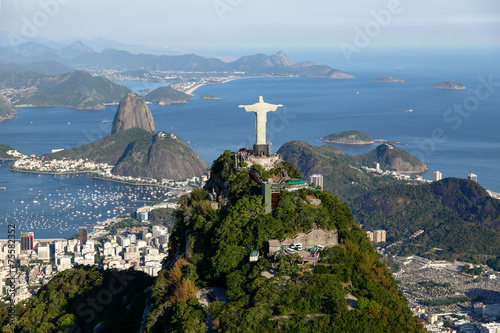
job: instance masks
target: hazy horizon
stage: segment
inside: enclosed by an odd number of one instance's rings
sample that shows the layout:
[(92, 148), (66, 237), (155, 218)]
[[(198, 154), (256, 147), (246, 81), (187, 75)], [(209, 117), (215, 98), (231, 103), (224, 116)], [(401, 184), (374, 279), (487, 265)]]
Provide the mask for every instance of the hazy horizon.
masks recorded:
[(500, 46), (500, 2), (492, 0), (478, 2), (445, 0), (439, 2), (402, 0), (378, 1), (359, 1), (355, 3), (314, 1), (306, 4), (302, 2), (278, 0), (273, 2), (234, 0), (194, 1), (144, 2), (118, 1), (99, 2), (92, 0), (82, 3), (70, 0), (44, 0), (20, 2), (9, 0), (2, 0), (0, 4), (0, 29), (27, 38), (46, 38), (60, 43), (76, 39), (94, 39), (99, 37), (124, 43), (189, 52), (230, 49), (254, 50), (258, 51), (318, 48), (335, 50), (344, 54), (357, 54), (362, 51), (390, 48), (491, 48)]

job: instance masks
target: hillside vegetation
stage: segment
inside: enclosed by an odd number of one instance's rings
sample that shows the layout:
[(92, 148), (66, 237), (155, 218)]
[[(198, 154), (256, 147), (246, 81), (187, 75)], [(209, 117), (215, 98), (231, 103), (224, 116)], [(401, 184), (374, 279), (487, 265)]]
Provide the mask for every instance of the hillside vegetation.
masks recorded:
[[(38, 332), (107, 332), (111, 331), (135, 333), (139, 331), (143, 311), (148, 296), (143, 292), (152, 284), (153, 278), (141, 272), (131, 270), (127, 271), (101, 270), (95, 267), (87, 266), (67, 270), (59, 273), (46, 285), (41, 288), (36, 297), (32, 297), (23, 302), (23, 306), (17, 305), (16, 310), (17, 322), (14, 329), (8, 322), (7, 307), (0, 308), (0, 327), (4, 328), (1, 332), (21, 332), (25, 333)], [(101, 329), (94, 330), (95, 326)]]
[[(429, 185), (398, 185), (377, 190), (361, 196), (352, 202), (351, 207), (356, 220), (368, 230), (383, 229), (387, 230), (388, 241), (392, 242), (406, 238), (420, 229), (425, 230), (424, 234), (402, 246), (392, 248), (392, 253), (423, 255), (434, 258), (454, 259), (458, 258), (471, 260), (491, 258), (500, 252), (500, 201), (489, 196), (487, 192), (477, 183), (469, 180), (454, 178), (447, 178)], [(440, 248), (442, 251), (434, 252), (432, 248)]]

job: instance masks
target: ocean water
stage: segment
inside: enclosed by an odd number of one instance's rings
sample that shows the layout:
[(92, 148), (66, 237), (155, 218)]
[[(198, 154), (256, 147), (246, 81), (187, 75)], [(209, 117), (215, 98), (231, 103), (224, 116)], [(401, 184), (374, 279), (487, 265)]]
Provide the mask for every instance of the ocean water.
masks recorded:
[[(500, 70), (497, 60), (500, 53), (490, 52), (475, 54), (468, 52), (449, 54), (412, 54), (407, 52), (396, 57), (386, 57), (381, 54), (358, 57), (351, 62), (337, 61), (327, 53), (309, 55), (311, 59), (319, 63), (325, 63), (355, 75), (355, 79), (343, 80), (293, 78), (263, 78), (235, 80), (221, 85), (207, 85), (196, 90), (195, 94), (219, 96), (223, 100), (206, 100), (196, 99), (187, 103), (170, 106), (150, 105), (155, 121), (156, 129), (174, 133), (189, 144), (209, 164), (227, 149), (235, 151), (241, 147), (252, 146), (255, 140), (254, 116), (237, 106), (256, 103), (260, 94), (268, 103), (283, 104), (283, 108), (268, 114), (267, 136), (276, 152), (282, 144), (292, 140), (301, 140), (316, 145), (324, 144), (319, 138), (335, 132), (349, 130), (361, 130), (374, 138), (407, 143), (402, 148), (420, 158), (430, 169), (423, 177), (431, 180), (433, 171), (440, 170), (444, 177), (465, 177), (470, 173), (477, 173), (479, 183), (488, 189), (500, 192)], [(103, 111), (83, 111), (61, 108), (22, 108), (16, 119), (0, 124), (0, 142), (12, 146), (26, 154), (48, 152), (56, 148), (68, 148), (91, 142), (110, 133), (112, 120), (117, 106), (109, 106)], [(87, 176), (56, 177), (21, 174), (8, 171), (6, 162), (0, 165), (0, 185), (8, 188), (0, 193), (0, 221), (12, 218), (14, 212), (27, 208), (14, 205), (27, 196), (30, 188), (45, 193), (45, 187), (75, 193), (80, 189), (94, 189), (96, 181)], [(463, 83), (469, 89), (455, 91), (431, 89), (430, 85), (447, 80)], [(54, 229), (54, 236), (71, 236), (83, 222), (73, 219), (64, 226), (67, 230)], [(54, 218), (39, 204), (29, 206), (31, 214), (45, 223)], [(169, 83), (149, 83), (129, 81), (126, 86), (136, 91), (149, 87), (153, 88)], [(354, 155), (375, 149), (376, 145), (359, 147), (340, 146), (347, 153)], [(405, 80), (405, 83), (376, 83), (373, 79), (383, 75), (391, 75)], [(127, 206), (129, 196), (115, 199), (116, 206)], [(108, 208), (97, 213), (93, 211), (86, 224), (95, 220), (94, 216), (108, 212)], [(53, 234), (50, 230), (40, 229), (45, 238)], [(130, 191), (121, 187), (109, 192)], [(307, 57), (295, 52), (295, 58)], [(0, 238), (4, 237), (4, 231), (0, 226)]]

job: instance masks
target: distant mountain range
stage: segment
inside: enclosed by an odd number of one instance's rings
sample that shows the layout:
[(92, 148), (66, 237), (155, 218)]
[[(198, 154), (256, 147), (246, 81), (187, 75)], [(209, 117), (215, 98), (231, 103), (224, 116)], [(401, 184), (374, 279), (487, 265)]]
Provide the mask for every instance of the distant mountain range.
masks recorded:
[[(23, 68), (49, 74), (61, 74), (69, 71), (73, 68), (111, 68), (123, 70), (132, 69), (145, 69), (149, 71), (162, 70), (197, 72), (244, 72), (251, 75), (291, 75), (303, 77), (318, 77), (338, 79), (352, 78), (353, 76), (331, 67), (310, 62), (303, 62), (296, 64), (282, 51), (270, 56), (262, 54), (245, 56), (230, 62), (225, 62), (217, 58), (207, 58), (196, 54), (166, 55), (155, 55), (147, 53), (147, 48), (139, 45), (127, 45), (104, 39), (84, 40), (72, 40), (70, 44), (65, 45), (40, 38), (29, 40), (0, 31), (0, 69), (18, 71)], [(101, 51), (97, 52), (85, 43), (91, 43), (96, 49)], [(133, 53), (129, 50), (141, 50), (140, 53)]]

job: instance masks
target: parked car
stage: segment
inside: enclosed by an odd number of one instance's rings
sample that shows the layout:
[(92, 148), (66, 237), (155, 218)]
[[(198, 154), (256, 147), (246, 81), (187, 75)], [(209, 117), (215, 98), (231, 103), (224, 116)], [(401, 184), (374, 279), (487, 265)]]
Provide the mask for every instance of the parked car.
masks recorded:
[(286, 252), (290, 254), (294, 254), (295, 252), (295, 250), (291, 248), (287, 248), (289, 249), (286, 249)]

